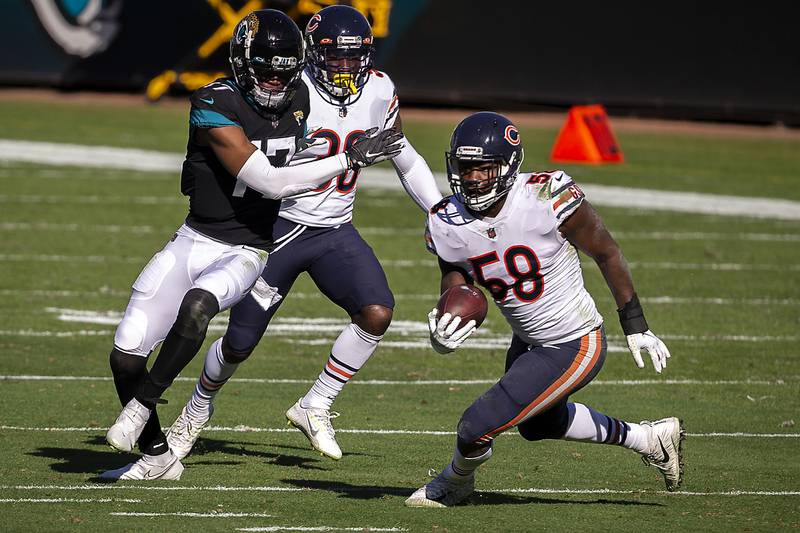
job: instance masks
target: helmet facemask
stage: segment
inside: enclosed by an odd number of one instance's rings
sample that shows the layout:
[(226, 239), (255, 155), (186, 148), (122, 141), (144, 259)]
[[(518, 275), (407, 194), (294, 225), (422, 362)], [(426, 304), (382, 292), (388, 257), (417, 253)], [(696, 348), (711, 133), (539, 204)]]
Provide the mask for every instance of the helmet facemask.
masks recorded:
[(343, 36), (338, 36), (339, 45), (316, 45), (311, 48), (311, 59), (312, 73), (317, 82), (323, 87), (325, 91), (337, 100), (344, 100), (358, 94), (368, 80), (373, 63), (373, 47), (369, 45), (363, 45), (361, 37)]
[(514, 181), (522, 159), (521, 154), (517, 161), (517, 152), (512, 153), (510, 161), (506, 161), (504, 157), (500, 155), (484, 154), (482, 147), (468, 146), (458, 146), (455, 152), (446, 152), (449, 185), (459, 201), (467, 207), (476, 212), (483, 212), (507, 195)]

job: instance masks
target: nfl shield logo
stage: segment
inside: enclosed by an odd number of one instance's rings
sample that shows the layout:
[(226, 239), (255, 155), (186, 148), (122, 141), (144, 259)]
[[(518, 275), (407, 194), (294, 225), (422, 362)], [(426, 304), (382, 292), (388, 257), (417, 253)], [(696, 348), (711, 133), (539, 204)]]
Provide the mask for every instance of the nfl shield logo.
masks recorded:
[(496, 238), (496, 232), (494, 228), (490, 228), (487, 230), (487, 234), (490, 239), (492, 239)]

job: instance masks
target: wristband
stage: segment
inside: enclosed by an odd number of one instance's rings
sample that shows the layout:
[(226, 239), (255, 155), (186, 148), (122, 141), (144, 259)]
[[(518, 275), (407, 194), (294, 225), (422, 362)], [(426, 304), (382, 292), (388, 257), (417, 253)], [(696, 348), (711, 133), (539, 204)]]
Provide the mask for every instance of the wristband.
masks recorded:
[(649, 330), (642, 307), (635, 292), (633, 296), (622, 308), (617, 310), (623, 331), (626, 336), (638, 333), (642, 333)]

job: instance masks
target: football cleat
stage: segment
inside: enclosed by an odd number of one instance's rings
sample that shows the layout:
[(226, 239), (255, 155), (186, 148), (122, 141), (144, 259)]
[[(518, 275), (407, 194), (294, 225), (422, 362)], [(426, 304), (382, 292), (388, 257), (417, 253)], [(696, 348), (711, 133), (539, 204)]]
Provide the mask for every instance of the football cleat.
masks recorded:
[(167, 453), (155, 456), (147, 455), (143, 455), (138, 461), (129, 464), (121, 468), (104, 472), (100, 475), (100, 479), (109, 480), (180, 480), (184, 467), (177, 456), (169, 450)]
[(331, 419), (338, 417), (339, 413), (329, 411), (325, 409), (315, 408), (302, 408), (299, 399), (285, 414), (289, 425), (292, 425), (305, 434), (314, 449), (335, 460), (339, 460), (342, 456), (342, 452), (335, 438), (335, 431), (331, 423)]
[(132, 451), (141, 434), (144, 427), (150, 417), (151, 411), (134, 398), (125, 406), (113, 425), (108, 430), (106, 436), (106, 440), (111, 447), (119, 451), (126, 452)]
[(474, 492), (474, 473), (472, 473), (461, 481), (457, 481), (449, 477), (445, 477), (445, 472), (441, 473), (432, 481), (415, 491), (405, 502), (405, 506), (410, 507), (418, 507), (441, 508), (450, 507), (456, 505), (464, 500)]
[(652, 422), (642, 420), (641, 425), (646, 427), (649, 433), (649, 441), (650, 451), (642, 456), (643, 462), (649, 466), (653, 466), (659, 470), (663, 476), (668, 491), (674, 491), (681, 486), (683, 479), (684, 465), (682, 451), (682, 443), (685, 437), (685, 432), (682, 421), (674, 417), (671, 417)]
[(201, 431), (209, 421), (214, 411), (213, 405), (210, 405), (208, 415), (205, 419), (196, 419), (188, 414), (184, 405), (181, 413), (167, 432), (166, 437), (168, 445), (174, 454), (180, 459), (185, 458), (191, 451)]

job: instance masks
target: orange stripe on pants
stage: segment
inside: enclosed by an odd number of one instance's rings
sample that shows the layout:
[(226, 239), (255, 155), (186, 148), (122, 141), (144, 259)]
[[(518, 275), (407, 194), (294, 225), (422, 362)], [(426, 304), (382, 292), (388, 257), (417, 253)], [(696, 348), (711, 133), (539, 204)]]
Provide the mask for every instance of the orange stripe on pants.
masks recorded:
[[(490, 439), (509, 428), (517, 425), (530, 417), (552, 405), (571, 392), (580, 385), (583, 379), (597, 364), (602, 348), (602, 340), (601, 329), (597, 329), (582, 337), (579, 350), (569, 368), (543, 392), (520, 412), (516, 417), (502, 426), (485, 434), (478, 440)], [(595, 346), (591, 354), (588, 354), (591, 336), (595, 341)], [(569, 385), (562, 390), (558, 389), (568, 383)], [(557, 391), (560, 391), (554, 396), (552, 395)]]

